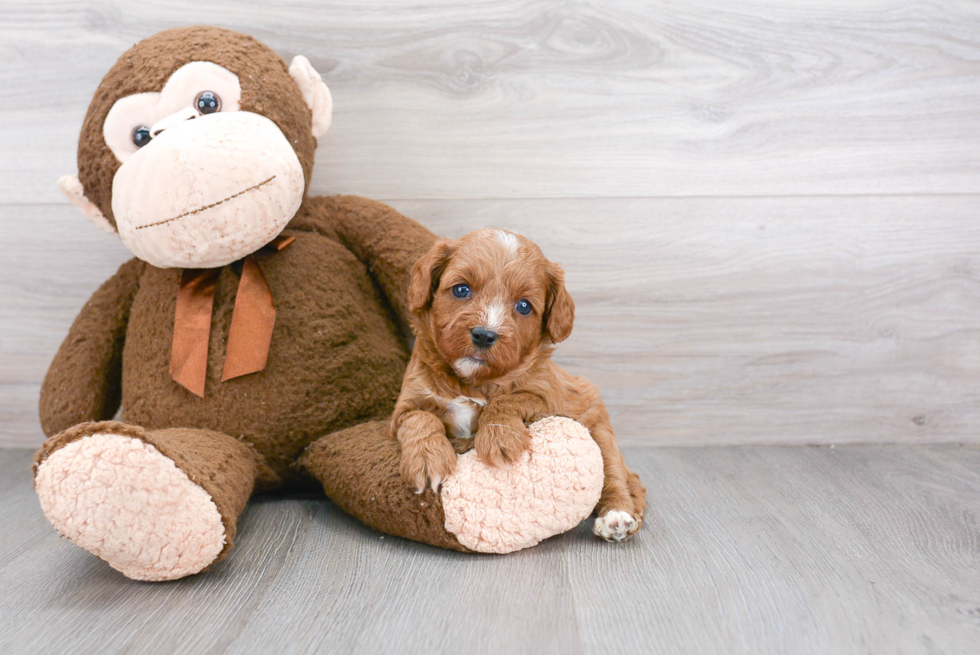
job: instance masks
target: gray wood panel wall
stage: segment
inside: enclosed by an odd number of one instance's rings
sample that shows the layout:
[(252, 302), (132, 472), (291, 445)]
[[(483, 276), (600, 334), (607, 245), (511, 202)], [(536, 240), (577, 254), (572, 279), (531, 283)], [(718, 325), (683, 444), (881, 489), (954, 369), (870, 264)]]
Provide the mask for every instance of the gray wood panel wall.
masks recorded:
[(526, 233), (564, 265), (579, 309), (575, 333), (558, 351), (560, 363), (600, 383), (623, 441), (630, 444), (797, 443), (980, 441), (980, 70), (980, 4), (942, 0), (922, 4), (895, 0), (644, 2), (349, 2), (0, 2), (0, 300), (0, 445), (36, 446), (42, 439), (35, 411), (40, 380), (70, 321), (91, 292), (128, 256), (117, 240), (92, 228), (59, 194), (56, 177), (75, 171), (74, 148), (87, 105), (102, 76), (122, 52), (140, 38), (170, 27), (204, 22), (249, 32), (288, 58), (304, 53), (323, 74), (335, 97), (335, 125), (320, 143), (312, 193), (356, 193), (389, 202), (441, 234), (454, 235), (493, 224)]

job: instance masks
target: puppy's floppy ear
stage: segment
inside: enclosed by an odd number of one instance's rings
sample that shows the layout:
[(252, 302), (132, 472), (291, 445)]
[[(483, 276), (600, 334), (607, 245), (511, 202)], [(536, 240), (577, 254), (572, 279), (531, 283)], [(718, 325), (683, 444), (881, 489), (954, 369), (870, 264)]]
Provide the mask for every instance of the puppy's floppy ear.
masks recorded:
[(543, 331), (552, 343), (558, 343), (566, 339), (571, 333), (574, 320), (574, 302), (565, 287), (563, 269), (557, 264), (551, 263), (547, 269), (548, 285), (546, 299), (546, 305), (543, 317)]
[(415, 263), (412, 270), (410, 283), (408, 291), (408, 305), (411, 312), (417, 314), (424, 312), (430, 307), (433, 294), (438, 287), (441, 274), (452, 255), (454, 251), (454, 240), (443, 239), (434, 245), (432, 249)]

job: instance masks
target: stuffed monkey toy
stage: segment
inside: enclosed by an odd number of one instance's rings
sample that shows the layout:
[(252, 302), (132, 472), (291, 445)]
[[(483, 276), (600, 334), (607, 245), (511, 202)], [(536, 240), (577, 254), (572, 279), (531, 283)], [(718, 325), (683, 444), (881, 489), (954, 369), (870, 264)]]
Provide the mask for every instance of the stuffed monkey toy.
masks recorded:
[[(81, 310), (46, 374), (40, 397), (41, 424), (48, 439), (34, 458), (35, 487), (45, 516), (66, 537), (134, 580), (169, 580), (204, 571), (232, 549), (237, 520), (251, 495), (317, 481), (336, 503), (371, 526), (391, 534), (462, 551), (510, 552), (571, 528), (593, 511), (602, 481), (601, 458), (586, 430), (568, 419), (550, 418), (533, 425), (532, 451), (512, 469), (488, 469), (457, 439), (460, 469), (441, 491), (417, 495), (398, 475), (399, 451), (386, 422), (397, 398), (409, 351), (402, 331), (411, 266), (436, 242), (434, 234), (383, 204), (358, 197), (307, 197), (317, 140), (330, 126), (333, 100), (308, 59), (297, 55), (290, 64), (250, 36), (211, 27), (171, 29), (142, 41), (124, 54), (103, 79), (85, 116), (78, 147), (78, 175), (61, 178), (61, 189), (92, 223), (119, 237), (135, 256), (97, 290)], [(512, 497), (519, 477), (525, 492)], [(122, 406), (122, 423), (111, 420)]]

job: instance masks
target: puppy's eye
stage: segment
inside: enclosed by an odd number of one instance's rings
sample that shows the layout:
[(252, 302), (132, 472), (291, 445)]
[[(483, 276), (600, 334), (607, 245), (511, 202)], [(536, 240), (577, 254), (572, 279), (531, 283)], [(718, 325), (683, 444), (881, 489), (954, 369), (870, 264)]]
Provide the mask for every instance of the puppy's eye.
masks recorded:
[(220, 111), (221, 105), (220, 97), (211, 91), (203, 91), (196, 96), (194, 105), (198, 112), (203, 115), (214, 113)]
[(516, 303), (515, 308), (517, 312), (523, 315), (527, 315), (531, 313), (532, 307), (530, 303), (526, 299), (522, 299)]
[(469, 297), (470, 293), (470, 287), (465, 284), (459, 284), (452, 287), (453, 295), (457, 298), (464, 298)]
[(132, 135), (132, 139), (137, 148), (142, 148), (152, 140), (149, 128), (145, 126), (140, 126), (135, 128)]

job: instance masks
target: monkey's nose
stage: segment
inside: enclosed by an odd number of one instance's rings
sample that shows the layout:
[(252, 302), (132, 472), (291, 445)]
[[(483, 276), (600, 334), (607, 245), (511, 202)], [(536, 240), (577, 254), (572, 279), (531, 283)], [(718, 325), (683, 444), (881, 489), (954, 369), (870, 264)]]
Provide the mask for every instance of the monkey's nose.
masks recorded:
[(190, 107), (185, 108), (158, 121), (150, 128), (150, 134), (151, 138), (155, 138), (165, 130), (187, 120), (196, 118), (198, 114), (194, 108)]
[(482, 327), (476, 327), (471, 330), (471, 337), (473, 342), (478, 348), (483, 349), (491, 347), (496, 341), (498, 337), (497, 333), (489, 329)]

